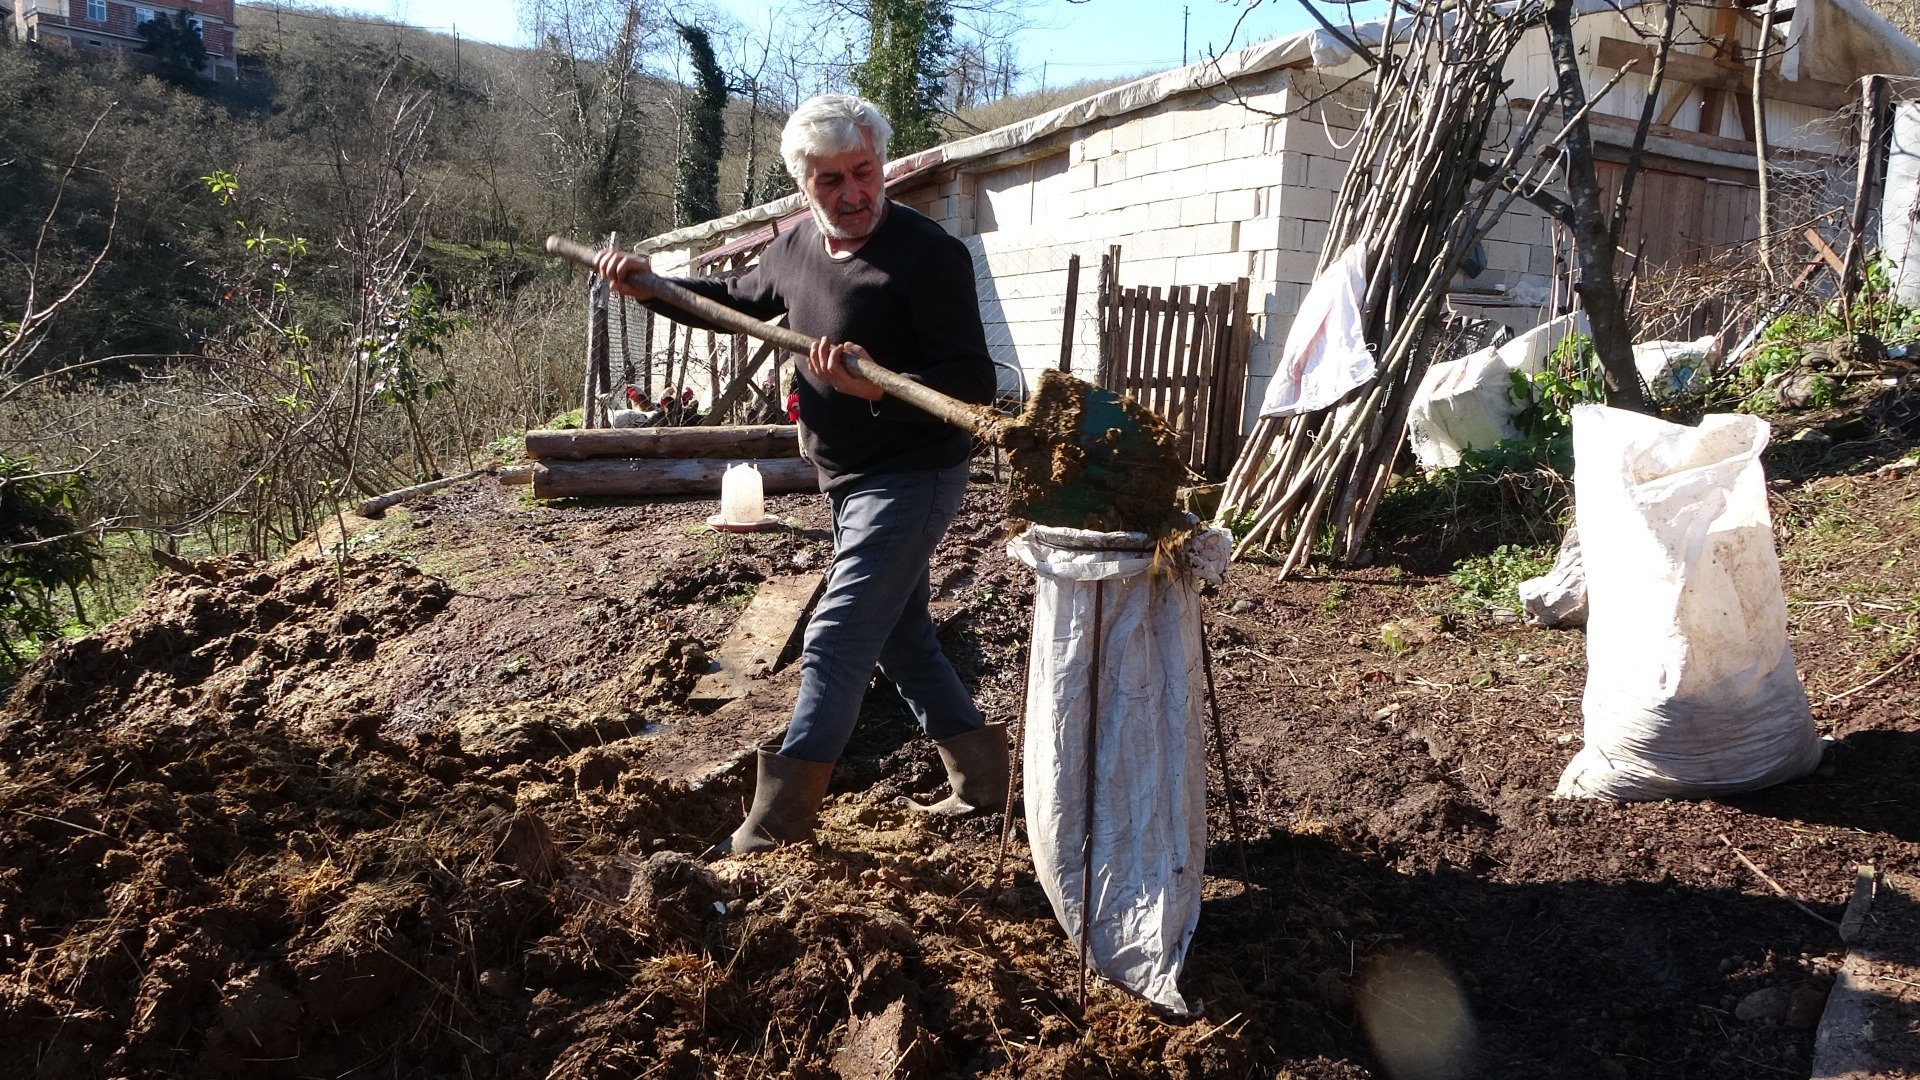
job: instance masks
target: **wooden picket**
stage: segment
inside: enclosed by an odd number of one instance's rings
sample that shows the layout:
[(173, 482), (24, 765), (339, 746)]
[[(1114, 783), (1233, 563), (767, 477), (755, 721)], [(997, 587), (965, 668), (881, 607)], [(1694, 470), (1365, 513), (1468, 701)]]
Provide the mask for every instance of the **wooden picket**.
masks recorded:
[(1178, 434), (1188, 467), (1207, 479), (1222, 479), (1238, 454), (1250, 339), (1247, 278), (1221, 286), (1121, 288), (1112, 269), (1118, 254), (1112, 251), (1103, 270), (1100, 309), (1100, 383), (1128, 394), (1165, 419)]

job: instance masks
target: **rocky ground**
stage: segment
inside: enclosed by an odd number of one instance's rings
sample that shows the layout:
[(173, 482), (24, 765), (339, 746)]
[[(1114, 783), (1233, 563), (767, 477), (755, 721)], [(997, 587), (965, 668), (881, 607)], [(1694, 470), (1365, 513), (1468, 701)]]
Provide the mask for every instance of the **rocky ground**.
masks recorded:
[[(1243, 563), (1205, 597), (1228, 769), (1212, 779), (1208, 893), (1185, 982), (1205, 1016), (1178, 1024), (1098, 981), (1080, 1005), (1075, 958), (1034, 882), (1018, 828), (1003, 851), (1000, 819), (926, 823), (893, 802), (940, 786), (939, 762), (889, 690), (876, 689), (834, 782), (818, 844), (704, 865), (695, 856), (736, 822), (751, 785), (739, 769), (697, 787), (663, 774), (651, 747), (696, 719), (681, 703), (700, 667), (763, 578), (823, 566), (830, 549), (819, 497), (772, 499), (790, 529), (735, 537), (705, 529), (706, 502), (534, 504), (489, 483), (452, 488), (375, 522), (352, 522), (341, 558), (310, 551), (271, 566), (219, 560), (165, 575), (126, 619), (45, 654), (0, 708), (0, 1077), (389, 1075), (395, 1077), (1101, 1076), (1746, 1078), (1807, 1075), (1816, 1021), (1845, 949), (1835, 930), (1859, 864), (1920, 873), (1920, 729), (1911, 690), (1919, 632), (1920, 474), (1874, 467), (1908, 452), (1885, 424), (1829, 425), (1773, 454), (1773, 508), (1798, 663), (1830, 754), (1815, 776), (1742, 798), (1620, 806), (1549, 798), (1580, 738), (1584, 638), (1462, 608), (1445, 569), (1476, 542), (1473, 525), (1386, 539), (1376, 565), (1275, 582), (1271, 565)], [(1033, 583), (1004, 553), (999, 490), (985, 472), (932, 568), (947, 646), (990, 717), (1019, 720)], [(1467, 1072), (1422, 1063), (1421, 1048), (1371, 1043), (1361, 1014), (1431, 999), (1457, 987), (1472, 1030)]]

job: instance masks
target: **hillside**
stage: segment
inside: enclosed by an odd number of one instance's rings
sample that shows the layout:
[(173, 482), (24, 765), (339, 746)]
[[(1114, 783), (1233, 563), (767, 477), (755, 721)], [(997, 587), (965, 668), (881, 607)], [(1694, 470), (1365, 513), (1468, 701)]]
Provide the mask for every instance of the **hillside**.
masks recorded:
[[(1813, 1029), (1845, 948), (1834, 929), (1860, 864), (1920, 873), (1920, 725), (1904, 678), (1920, 628), (1920, 492), (1913, 399), (1896, 388), (1866, 406), (1785, 424), (1771, 458), (1773, 510), (1799, 668), (1831, 750), (1817, 775), (1741, 798), (1621, 805), (1551, 800), (1555, 777), (1580, 743), (1583, 639), (1463, 606), (1433, 529), (1389, 544), (1380, 566), (1275, 583), (1270, 565), (1242, 564), (1204, 597), (1228, 771), (1212, 770), (1206, 899), (1185, 982), (1206, 1017), (1174, 1024), (1098, 980), (1081, 1007), (1073, 949), (1052, 921), (1017, 828), (1002, 856), (999, 821), (922, 822), (893, 802), (938, 787), (939, 764), (892, 695), (876, 689), (836, 775), (818, 844), (703, 865), (694, 856), (738, 819), (751, 779), (722, 765), (785, 722), (789, 677), (709, 716), (685, 707), (690, 680), (759, 581), (822, 566), (829, 552), (822, 500), (792, 495), (771, 501), (790, 529), (735, 537), (704, 530), (705, 501), (531, 505), (487, 480), (447, 490), (375, 522), (349, 518), (344, 556), (182, 563), (118, 624), (48, 651), (0, 711), (0, 1076), (256, 1075), (264, 1058), (286, 1074), (521, 1077), (709, 1076), (1290, 1077), (1325, 1080), (1422, 1075), (1736, 1080), (1808, 1073)], [(1019, 720), (1032, 582), (1002, 551), (999, 496), (985, 464), (932, 569), (948, 649), (990, 718)], [(1370, 1001), (1401, 1000), (1400, 978), (1420, 994), (1461, 995), (1468, 1027), (1423, 1052), (1462, 1071), (1393, 1072), (1365, 1038)], [(1390, 642), (1387, 621), (1429, 629)]]

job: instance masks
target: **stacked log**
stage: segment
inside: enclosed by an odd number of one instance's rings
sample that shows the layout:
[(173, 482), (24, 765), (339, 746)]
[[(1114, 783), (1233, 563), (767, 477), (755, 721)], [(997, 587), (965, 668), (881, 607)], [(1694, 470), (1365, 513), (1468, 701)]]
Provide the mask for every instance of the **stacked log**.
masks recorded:
[(587, 496), (643, 496), (719, 495), (722, 475), (730, 465), (744, 462), (758, 468), (766, 495), (818, 490), (815, 468), (799, 457), (798, 428), (789, 424), (703, 427), (529, 431), (526, 437), (527, 455), (534, 460), (531, 477), (534, 497), (542, 499)]

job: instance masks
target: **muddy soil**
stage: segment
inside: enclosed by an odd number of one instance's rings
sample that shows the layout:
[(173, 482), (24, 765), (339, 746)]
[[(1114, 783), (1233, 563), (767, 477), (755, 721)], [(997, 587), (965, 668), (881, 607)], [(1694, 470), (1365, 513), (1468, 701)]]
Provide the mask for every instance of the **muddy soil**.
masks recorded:
[[(1799, 666), (1831, 753), (1815, 777), (1734, 799), (1619, 806), (1548, 798), (1579, 742), (1584, 639), (1458, 608), (1444, 553), (1398, 543), (1391, 564), (1276, 583), (1270, 565), (1241, 564), (1205, 597), (1229, 774), (1212, 776), (1210, 880), (1185, 986), (1205, 1017), (1177, 1024), (1099, 981), (1080, 1005), (1074, 956), (1035, 885), (1017, 827), (1003, 850), (1001, 820), (923, 822), (894, 802), (941, 786), (938, 758), (882, 683), (833, 782), (818, 844), (704, 865), (695, 856), (737, 821), (751, 786), (740, 768), (698, 785), (651, 767), (651, 746), (700, 722), (681, 702), (761, 579), (826, 565), (824, 499), (770, 499), (789, 529), (740, 536), (705, 529), (706, 502), (526, 504), (514, 488), (460, 486), (351, 529), (340, 558), (310, 552), (270, 566), (219, 560), (163, 577), (127, 619), (44, 655), (0, 710), (0, 1077), (261, 1076), (525, 1077), (746, 1076), (1741, 1078), (1808, 1075), (1814, 1024), (1844, 951), (1835, 929), (1859, 863), (1920, 873), (1920, 724), (1912, 708), (1920, 474), (1865, 469), (1882, 450), (1836, 447), (1782, 462), (1774, 507)], [(991, 718), (1019, 719), (1032, 584), (1002, 550), (1002, 489), (984, 472), (931, 569), (944, 642)], [(1455, 1023), (1444, 1066), (1419, 1038), (1372, 1043), (1373, 1030), (1417, 1033)], [(1465, 1011), (1436, 1021), (1429, 1004), (1452, 999)]]

